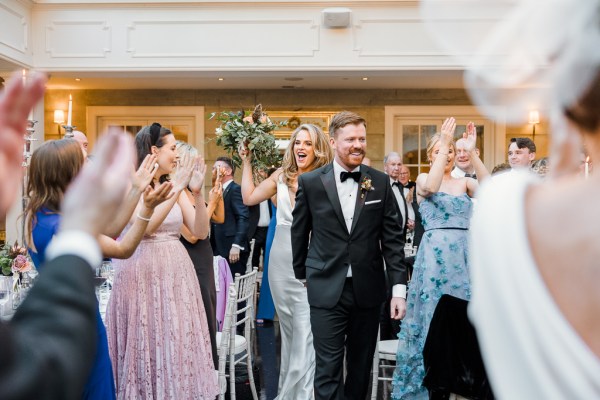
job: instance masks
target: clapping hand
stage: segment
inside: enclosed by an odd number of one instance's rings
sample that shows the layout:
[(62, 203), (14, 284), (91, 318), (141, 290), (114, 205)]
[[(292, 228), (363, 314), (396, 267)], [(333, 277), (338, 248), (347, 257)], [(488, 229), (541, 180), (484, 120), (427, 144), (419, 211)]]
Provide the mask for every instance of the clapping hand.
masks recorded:
[(456, 127), (456, 123), (455, 118), (451, 117), (446, 118), (442, 125), (441, 130), (441, 134), (440, 141), (442, 145), (449, 145), (454, 139), (454, 134)]
[(101, 136), (96, 146), (96, 156), (93, 163), (87, 163), (68, 189), (65, 194), (61, 209), (70, 211), (62, 215), (61, 230), (80, 230), (95, 236), (104, 231), (111, 219), (106, 216), (116, 214), (124, 199), (129, 180), (121, 178), (129, 175), (134, 156), (133, 146), (130, 138), (119, 129), (112, 129), (107, 133)]
[(163, 202), (171, 198), (176, 193), (172, 192), (173, 184), (170, 182), (165, 182), (153, 188), (148, 184), (143, 195), (144, 206), (151, 210)]
[(178, 162), (178, 165), (173, 179), (174, 189), (175, 191), (179, 192), (187, 188), (194, 172), (194, 160), (186, 153), (181, 156)]
[(192, 174), (191, 178), (189, 182), (189, 187), (193, 194), (196, 195), (200, 194), (204, 183), (206, 171), (206, 165), (204, 160), (202, 156), (197, 156), (193, 161)]
[(141, 191), (145, 189), (149, 185), (153, 178), (158, 168), (157, 156), (153, 154), (148, 154), (144, 159), (138, 169), (135, 173), (132, 178), (132, 183), (133, 187), (138, 189)]
[(215, 182), (215, 184), (211, 189), (209, 193), (209, 203), (212, 202), (216, 203), (217, 202), (221, 199), (223, 190), (222, 187), (222, 183), (220, 182)]
[(463, 134), (463, 140), (464, 138), (466, 143), (465, 150), (469, 152), (473, 150), (476, 146), (477, 134), (475, 126), (473, 122), (469, 122), (467, 125), (466, 130)]
[(20, 190), (22, 171), (23, 134), (27, 126), (27, 115), (32, 108), (43, 96), (46, 79), (45, 75), (39, 74), (34, 75), (27, 86), (23, 86), (20, 75), (14, 74), (8, 83), (0, 97), (0, 203), (0, 220), (4, 217), (6, 212), (11, 205), (16, 195)]

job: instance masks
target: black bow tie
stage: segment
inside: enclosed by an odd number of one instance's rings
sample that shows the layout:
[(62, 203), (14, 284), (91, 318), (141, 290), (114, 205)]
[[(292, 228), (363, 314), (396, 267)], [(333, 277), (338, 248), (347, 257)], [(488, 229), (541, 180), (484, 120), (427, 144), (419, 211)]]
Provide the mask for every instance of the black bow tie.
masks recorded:
[(400, 182), (396, 181), (395, 180), (392, 184), (392, 187), (397, 186), (399, 188), (404, 187)]
[(360, 171), (351, 172), (343, 171), (342, 171), (340, 175), (340, 178), (341, 182), (345, 182), (346, 180), (350, 178), (354, 180), (354, 181), (358, 183), (360, 180), (361, 175)]
[(467, 173), (466, 172), (465, 177), (469, 177), (474, 179), (478, 179), (477, 178), (475, 173), (471, 174)]

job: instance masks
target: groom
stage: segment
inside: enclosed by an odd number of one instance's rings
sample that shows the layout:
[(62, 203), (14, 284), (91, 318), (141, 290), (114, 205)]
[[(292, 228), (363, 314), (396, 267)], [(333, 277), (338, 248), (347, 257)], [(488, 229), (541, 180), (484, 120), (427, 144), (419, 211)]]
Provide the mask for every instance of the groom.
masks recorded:
[[(380, 308), (386, 299), (385, 263), (389, 280), (394, 285), (391, 306), (391, 318), (403, 319), (406, 308), (407, 269), (404, 259), (399, 212), (387, 175), (361, 164), (366, 152), (366, 121), (355, 113), (344, 111), (334, 116), (330, 125), (331, 144), (336, 154), (333, 163), (299, 176), (295, 207), (293, 212), (292, 239), (293, 265), (296, 278), (306, 281), (316, 357), (315, 399), (366, 399), (374, 351), (377, 339)], [(344, 351), (346, 351), (347, 373), (345, 385), (342, 378)]]

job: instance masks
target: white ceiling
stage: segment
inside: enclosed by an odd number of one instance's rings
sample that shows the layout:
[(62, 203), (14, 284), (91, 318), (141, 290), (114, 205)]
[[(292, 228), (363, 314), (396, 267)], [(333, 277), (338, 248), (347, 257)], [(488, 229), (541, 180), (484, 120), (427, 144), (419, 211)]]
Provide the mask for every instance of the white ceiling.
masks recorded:
[[(463, 87), (462, 78), (462, 71), (420, 71), (399, 70), (395, 71), (231, 71), (224, 72), (208, 71), (158, 71), (80, 72), (51, 72), (48, 88), (76, 90), (81, 89), (389, 89), (438, 88), (443, 89)], [(20, 66), (0, 58), (0, 75), (7, 76), (13, 71), (21, 68)]]
[(437, 88), (463, 88), (461, 71), (365, 71), (288, 72), (262, 72), (228, 72), (224, 73), (214, 72), (93, 72), (78, 73), (70, 72), (51, 72), (48, 88), (53, 89), (247, 89), (384, 89)]

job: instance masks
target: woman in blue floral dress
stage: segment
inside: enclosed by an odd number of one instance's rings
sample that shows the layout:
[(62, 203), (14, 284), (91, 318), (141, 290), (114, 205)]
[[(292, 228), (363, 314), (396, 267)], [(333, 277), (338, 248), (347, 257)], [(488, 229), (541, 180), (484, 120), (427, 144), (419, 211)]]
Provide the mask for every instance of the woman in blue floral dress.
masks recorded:
[[(417, 179), (417, 198), (425, 232), (419, 247), (414, 266), (412, 278), (409, 284), (407, 300), (407, 313), (402, 323), (399, 339), (396, 368), (393, 379), (392, 399), (429, 399), (428, 393), (422, 382), (425, 374), (422, 353), (431, 320), (437, 304), (443, 293), (467, 300), (470, 298), (470, 290), (467, 241), (469, 224), (473, 206), (471, 199), (479, 183), (471, 178), (452, 178), (451, 172), (454, 165), (455, 151), (453, 137), (456, 126), (454, 118), (448, 118), (443, 123), (441, 133), (433, 136), (428, 145), (427, 154), (431, 164), (430, 172), (421, 174)], [(475, 149), (476, 133), (474, 125), (469, 122), (465, 136), (476, 173), (479, 179), (485, 178), (488, 174)]]

